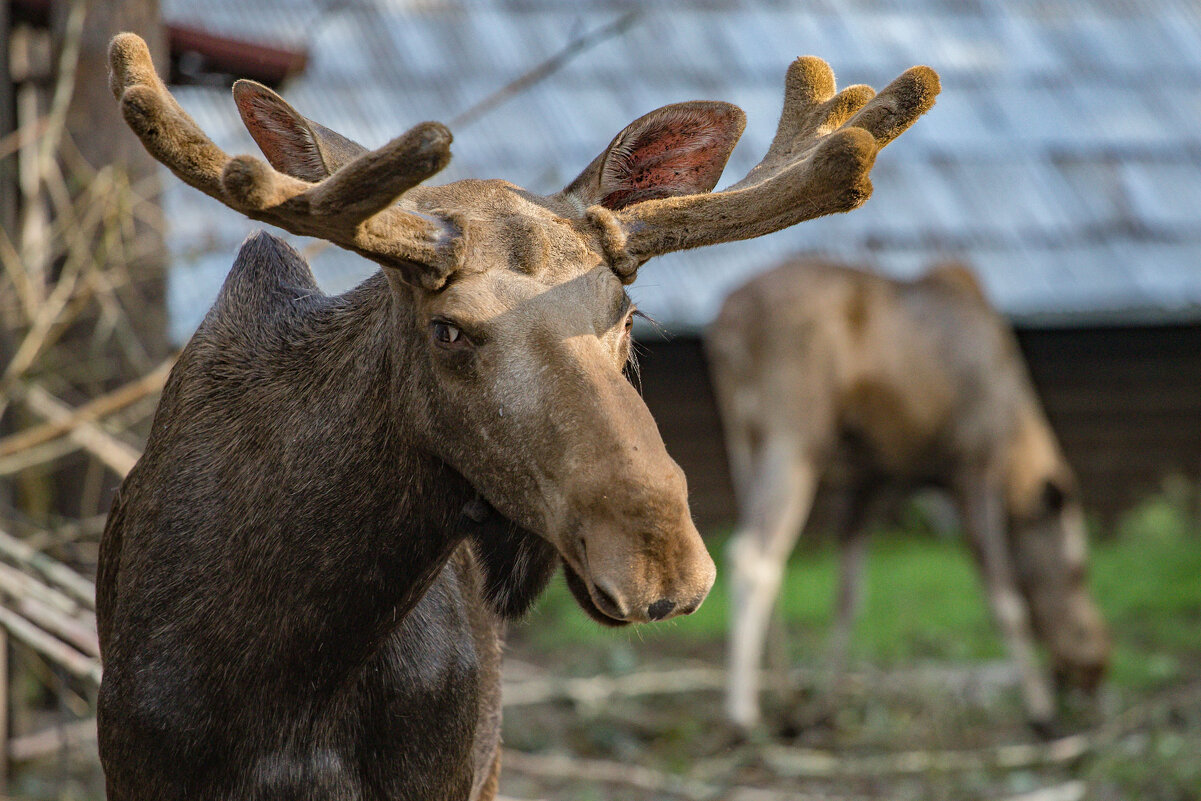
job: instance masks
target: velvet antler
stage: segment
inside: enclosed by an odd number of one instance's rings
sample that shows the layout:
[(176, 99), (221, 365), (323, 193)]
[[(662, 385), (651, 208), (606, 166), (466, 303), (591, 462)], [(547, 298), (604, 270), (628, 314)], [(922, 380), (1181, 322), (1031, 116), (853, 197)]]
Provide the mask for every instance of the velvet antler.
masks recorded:
[[(826, 62), (816, 57), (799, 57), (787, 72), (784, 106), (777, 132), (766, 156), (745, 178), (723, 191), (648, 200), (611, 213), (620, 230), (611, 246), (624, 249), (626, 270), (633, 271), (651, 256), (685, 249), (760, 236), (815, 217), (856, 208), (869, 197), (872, 189), (869, 174), (877, 152), (900, 134), (933, 105), (940, 88), (937, 74), (928, 67), (912, 67), (877, 95), (869, 86), (855, 85), (835, 94), (835, 77)], [(592, 212), (599, 218), (610, 214), (604, 209)]]
[(448, 221), (406, 211), (393, 204), (400, 196), (447, 165), (452, 134), (440, 123), (423, 122), (377, 150), (366, 152), (319, 183), (309, 183), (279, 172), (258, 157), (242, 156), (232, 158), (215, 145), (173, 98), (156, 73), (144, 40), (127, 32), (114, 38), (110, 46), (111, 88), (120, 103), (124, 117), (150, 153), (185, 182), (251, 218), (279, 226), (293, 233), (321, 238), (358, 253), (386, 267), (395, 267), (416, 278), (428, 288), (438, 288), (459, 265), (462, 257), (461, 239)]

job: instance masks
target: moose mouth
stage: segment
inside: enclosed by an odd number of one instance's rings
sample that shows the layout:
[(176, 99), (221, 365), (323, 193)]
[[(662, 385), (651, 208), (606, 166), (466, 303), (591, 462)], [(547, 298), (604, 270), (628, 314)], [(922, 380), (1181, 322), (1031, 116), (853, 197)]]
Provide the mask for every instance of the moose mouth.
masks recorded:
[[(578, 604), (589, 617), (605, 626), (616, 627), (628, 625), (628, 621), (607, 613), (593, 600), (584, 580), (550, 542), (505, 517), (478, 492), (464, 507), (462, 514), (476, 540), (476, 550), (486, 574), (486, 594), (503, 617), (516, 618), (525, 613), (545, 587), (556, 562), (562, 562), (567, 584)], [(515, 574), (523, 577), (525, 581), (514, 581)]]
[(619, 627), (629, 625), (629, 621), (615, 617), (607, 613), (594, 601), (585, 581), (566, 559), (562, 559), (566, 583), (576, 600), (578, 605), (594, 620), (603, 625), (611, 627)]

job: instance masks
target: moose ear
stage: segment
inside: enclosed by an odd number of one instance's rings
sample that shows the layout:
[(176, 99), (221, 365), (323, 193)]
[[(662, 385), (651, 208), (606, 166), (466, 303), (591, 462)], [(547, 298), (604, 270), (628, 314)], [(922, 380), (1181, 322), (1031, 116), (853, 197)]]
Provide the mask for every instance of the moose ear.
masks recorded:
[(309, 182), (319, 182), (368, 150), (361, 145), (304, 117), (272, 90), (254, 81), (240, 80), (234, 84), (233, 91), (235, 101), (245, 125), (271, 165), (281, 172)]
[(599, 204), (614, 211), (650, 199), (709, 192), (716, 184), (734, 147), (745, 127), (745, 114), (736, 106), (719, 102), (696, 101), (666, 106), (640, 117), (619, 133), (606, 149), (560, 194), (583, 207)]

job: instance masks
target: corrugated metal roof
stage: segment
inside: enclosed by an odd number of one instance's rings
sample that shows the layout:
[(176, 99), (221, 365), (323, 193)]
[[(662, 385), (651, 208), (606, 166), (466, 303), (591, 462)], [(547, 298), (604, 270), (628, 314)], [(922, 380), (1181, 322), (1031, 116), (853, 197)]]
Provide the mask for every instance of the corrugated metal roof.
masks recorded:
[[(873, 199), (855, 213), (809, 222), (762, 239), (664, 257), (648, 264), (633, 291), (642, 307), (672, 331), (705, 326), (730, 288), (795, 252), (844, 257), (896, 275), (913, 275), (938, 258), (959, 257), (975, 265), (1000, 308), (1019, 320), (1049, 324), (1201, 318), (1201, 21), (1199, 5), (1181, 0), (1017, 0), (1003, 4), (918, 0), (853, 0), (769, 5), (737, 0), (645, 4), (612, 0), (261, 0), (163, 0), (164, 17), (222, 33), (308, 48), (311, 67), (283, 92), (304, 113), (375, 147), (423, 119), (451, 120), (575, 39), (634, 10), (638, 16), (625, 33), (592, 46), (550, 76), (466, 125), (456, 126), (455, 158), (440, 179), (503, 177), (538, 192), (553, 192), (572, 179), (629, 120), (665, 103), (706, 97), (736, 102), (748, 113), (748, 127), (722, 183), (741, 177), (767, 149), (781, 102), (783, 69), (797, 55), (814, 52), (832, 63), (843, 85), (864, 81), (879, 86), (912, 64), (929, 63), (941, 72), (944, 90), (936, 109), (878, 158)], [(176, 333), (185, 337), (206, 309), (250, 223), (170, 178), (165, 197), (176, 263), (171, 298)], [(254, 151), (226, 91), (183, 86), (176, 96), (221, 146), (236, 152)], [(312, 257), (315, 271), (330, 292), (347, 287), (374, 268), (353, 254), (322, 246)]]

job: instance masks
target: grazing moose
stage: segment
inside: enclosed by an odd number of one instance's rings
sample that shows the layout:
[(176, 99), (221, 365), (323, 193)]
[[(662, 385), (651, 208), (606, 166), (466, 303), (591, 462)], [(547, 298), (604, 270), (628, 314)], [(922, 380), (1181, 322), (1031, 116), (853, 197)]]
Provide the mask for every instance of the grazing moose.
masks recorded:
[(995, 620), (1017, 665), (1031, 723), (1045, 727), (1053, 718), (1053, 696), (1036, 660), (1033, 636), (1046, 644), (1060, 682), (1092, 690), (1104, 674), (1109, 647), (1106, 629), (1086, 587), (1086, 533), (1071, 471), (1044, 416), (1009, 327), (989, 305), (971, 271), (956, 265), (940, 266), (913, 282), (899, 282), (838, 265), (789, 262), (753, 279), (728, 297), (706, 340), (740, 511), (739, 528), (729, 546), (732, 603), (727, 712), (733, 723), (748, 729), (758, 722), (758, 670), (769, 621), (787, 559), (804, 524), (821, 476), (835, 468), (849, 486), (847, 525), (840, 531), (841, 573), (829, 659), (835, 680), (841, 676), (859, 596), (858, 587), (869, 524), (908, 490), (931, 484), (954, 493)]
[(417, 185), (448, 163), (450, 133), (427, 122), (372, 152), (304, 118), (268, 89), (242, 81), (235, 86), (236, 106), (272, 166), (250, 156), (230, 158), (207, 139), (160, 83), (141, 39), (123, 33), (111, 43), (112, 85), (126, 120), (152, 154), (189, 184), (256, 220), (329, 240), (378, 262), (384, 269), (344, 296), (324, 297), (299, 254), (266, 233), (247, 239), (210, 313), (181, 355), (164, 392), (145, 453), (119, 491), (102, 541), (98, 580), (98, 617), (105, 672), (99, 699), (99, 736), (110, 801), (201, 799), (441, 800), (492, 799), (499, 771), (499, 661), (503, 622), (524, 613), (559, 562), (582, 609), (606, 625), (659, 620), (696, 610), (714, 580), (714, 566), (689, 517), (684, 476), (668, 455), (646, 406), (624, 376), (633, 308), (624, 288), (655, 254), (762, 234), (864, 202), (874, 155), (932, 105), (939, 83), (929, 68), (910, 69), (876, 97), (865, 86), (834, 93), (833, 75), (820, 59), (801, 58), (790, 68), (780, 132), (763, 162), (736, 187), (709, 194), (745, 124), (741, 111), (727, 103), (693, 102), (664, 107), (634, 122), (564, 191), (544, 198), (502, 181), (469, 180), (432, 188)]

